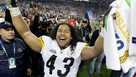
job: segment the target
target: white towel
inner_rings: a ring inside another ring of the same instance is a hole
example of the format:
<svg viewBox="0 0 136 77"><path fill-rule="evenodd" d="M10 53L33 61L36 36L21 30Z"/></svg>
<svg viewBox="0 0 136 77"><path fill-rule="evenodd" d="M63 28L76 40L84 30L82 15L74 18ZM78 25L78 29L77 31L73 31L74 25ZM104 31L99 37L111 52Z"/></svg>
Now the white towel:
<svg viewBox="0 0 136 77"><path fill-rule="evenodd" d="M114 21L113 23L112 14L116 11L114 10L116 9L112 8L108 16L107 23L107 25L105 25L104 36L104 51L106 58L106 65L108 69L116 70L120 70L121 69L120 65L119 56L117 49L116 41L115 36Z"/></svg>

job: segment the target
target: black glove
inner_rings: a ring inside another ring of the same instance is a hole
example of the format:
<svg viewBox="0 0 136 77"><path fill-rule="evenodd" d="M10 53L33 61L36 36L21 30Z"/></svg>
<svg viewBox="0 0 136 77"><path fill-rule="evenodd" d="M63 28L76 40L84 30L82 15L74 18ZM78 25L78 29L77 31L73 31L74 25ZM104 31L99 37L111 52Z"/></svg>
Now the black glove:
<svg viewBox="0 0 136 77"><path fill-rule="evenodd" d="M8 0L8 6L11 7L17 7L17 3L16 5L17 0Z"/></svg>

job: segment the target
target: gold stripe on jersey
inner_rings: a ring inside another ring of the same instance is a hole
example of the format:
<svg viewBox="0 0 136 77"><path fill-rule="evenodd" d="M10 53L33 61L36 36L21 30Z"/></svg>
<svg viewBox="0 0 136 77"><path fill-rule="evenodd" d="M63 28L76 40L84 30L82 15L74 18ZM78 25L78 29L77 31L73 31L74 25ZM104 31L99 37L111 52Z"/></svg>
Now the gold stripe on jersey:
<svg viewBox="0 0 136 77"><path fill-rule="evenodd" d="M116 17L117 15L116 19L116 23L117 25L116 26L118 31L124 36L121 37L125 39L127 43L126 42L127 47L126 48L122 54L124 55L119 57L121 58L119 58L120 60L121 65L122 64L125 63L125 62L128 58L129 54L127 53L129 52L128 49L129 45L128 47L130 39L130 37L129 39L130 34L127 28L127 26L124 20L122 15L121 14L119 9L117 9L116 12Z"/></svg>
<svg viewBox="0 0 136 77"><path fill-rule="evenodd" d="M40 43L42 45L42 49L45 45L44 42L42 38L42 37L37 38L39 39Z"/></svg>
<svg viewBox="0 0 136 77"><path fill-rule="evenodd" d="M125 62L127 59L129 55L128 53L128 49L124 52L123 56L120 57L120 62L121 64Z"/></svg>
<svg viewBox="0 0 136 77"><path fill-rule="evenodd" d="M88 47L89 46L86 42L84 47Z"/></svg>
<svg viewBox="0 0 136 77"><path fill-rule="evenodd" d="M90 47L89 46L86 42L85 44L81 50L86 47Z"/></svg>

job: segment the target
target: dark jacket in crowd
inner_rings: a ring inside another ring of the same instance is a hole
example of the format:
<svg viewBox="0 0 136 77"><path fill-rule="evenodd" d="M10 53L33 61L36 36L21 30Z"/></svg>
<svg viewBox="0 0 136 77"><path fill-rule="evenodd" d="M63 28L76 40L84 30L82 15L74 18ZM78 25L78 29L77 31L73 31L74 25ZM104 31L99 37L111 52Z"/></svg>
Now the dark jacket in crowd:
<svg viewBox="0 0 136 77"><path fill-rule="evenodd" d="M29 58L30 58L28 52L27 53L27 48L22 40L18 38L14 39L11 43L8 43L3 40L0 38L1 41L8 55L8 57L6 54L3 49L2 45L0 43L0 76L3 77L27 77L25 76L26 74L26 69L31 66ZM12 57L14 57L16 62L15 65L16 63L16 68L9 69L9 66L8 59ZM14 54L14 49L15 47L15 52ZM13 45L14 43L14 46Z"/></svg>
<svg viewBox="0 0 136 77"><path fill-rule="evenodd" d="M91 39L89 41L89 45L92 46L96 43L95 42L97 39L99 35L99 30L95 30L92 35Z"/></svg>

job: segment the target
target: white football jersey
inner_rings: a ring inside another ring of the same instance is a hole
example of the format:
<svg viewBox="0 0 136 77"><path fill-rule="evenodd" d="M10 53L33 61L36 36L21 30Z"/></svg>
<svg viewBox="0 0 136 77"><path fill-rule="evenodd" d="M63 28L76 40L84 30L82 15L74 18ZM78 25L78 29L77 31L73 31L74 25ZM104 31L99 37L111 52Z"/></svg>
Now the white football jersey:
<svg viewBox="0 0 136 77"><path fill-rule="evenodd" d="M62 50L61 50L56 41L57 40L52 40L51 38L46 36L42 36L43 44L43 46L41 52L44 62L44 70L45 74L44 77L76 77L80 63L81 63L81 51L86 44L87 43L78 42L74 51L71 51L70 46L69 46L66 48Z"/></svg>

